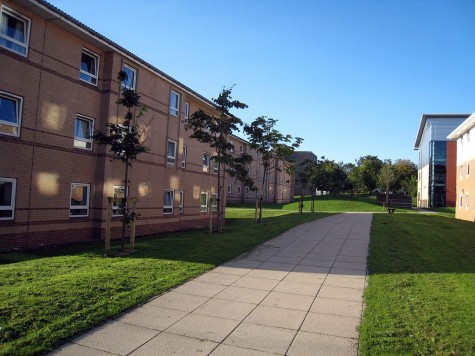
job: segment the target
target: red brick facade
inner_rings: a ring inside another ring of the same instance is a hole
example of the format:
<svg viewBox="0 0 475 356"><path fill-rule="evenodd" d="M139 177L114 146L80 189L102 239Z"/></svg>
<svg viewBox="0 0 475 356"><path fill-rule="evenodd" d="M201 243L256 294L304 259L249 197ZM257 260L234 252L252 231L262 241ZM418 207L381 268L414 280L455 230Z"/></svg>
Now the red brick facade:
<svg viewBox="0 0 475 356"><path fill-rule="evenodd" d="M107 198L113 196L114 186L123 186L124 164L112 160L105 147L92 142L92 149L75 147L75 126L78 117L93 121L95 129L104 131L108 122L116 122L123 117L123 110L116 104L122 85L115 77L125 64L136 70L136 90L149 111L140 119L141 128L145 130L149 152L142 155L133 164L129 177L130 183L129 196L138 198L137 212L141 215L137 222L137 235L144 235L207 226L208 214L200 205L201 194L207 192L209 196L217 191L217 177L211 168L203 168L203 153L213 153L210 147L190 138L185 123L185 103L190 103L189 115L198 109L213 112L212 103L187 87L96 33L64 19L65 14L58 15L57 10L40 1L31 0L26 8L11 0L0 0L0 5L30 25L27 56L0 45L0 95L3 99L20 98L17 103L22 110L18 136L3 134L0 120L0 178L16 186L14 197L14 218L0 218L0 250L101 239L104 235L107 205ZM70 216L71 193L76 183L89 185L87 217ZM98 58L97 86L80 78L81 56L85 50ZM174 190L173 213L164 215L164 190ZM175 163L167 162L167 144L169 140L176 142ZM178 116L170 112L170 99L172 91L179 94ZM114 238L121 224L120 218L114 218L112 225ZM184 192L183 212L179 212L180 192ZM188 147L186 161L182 163L184 146Z"/></svg>
<svg viewBox="0 0 475 356"><path fill-rule="evenodd" d="M447 163L446 168L447 166L446 175L446 207L455 207L456 203L456 187L457 151L457 145L456 141L447 141Z"/></svg>

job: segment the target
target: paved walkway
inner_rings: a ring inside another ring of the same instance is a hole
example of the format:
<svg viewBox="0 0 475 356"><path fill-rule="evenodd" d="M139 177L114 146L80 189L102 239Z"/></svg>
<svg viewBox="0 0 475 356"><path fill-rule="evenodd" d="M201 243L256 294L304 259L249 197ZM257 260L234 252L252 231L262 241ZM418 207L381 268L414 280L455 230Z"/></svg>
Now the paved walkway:
<svg viewBox="0 0 475 356"><path fill-rule="evenodd" d="M184 355L327 355L357 355L358 334L357 328L361 320L363 301L362 296L366 281L366 263L372 214L352 213L336 215L301 225L261 245L252 251L170 291L127 313L74 339L51 354L58 355Z"/></svg>

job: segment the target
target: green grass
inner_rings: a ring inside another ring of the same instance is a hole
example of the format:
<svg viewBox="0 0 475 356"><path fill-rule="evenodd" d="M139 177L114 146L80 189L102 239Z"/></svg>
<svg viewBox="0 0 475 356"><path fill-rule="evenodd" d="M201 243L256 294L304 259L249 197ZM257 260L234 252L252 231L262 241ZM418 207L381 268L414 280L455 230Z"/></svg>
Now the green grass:
<svg viewBox="0 0 475 356"><path fill-rule="evenodd" d="M266 211L264 223L258 225L253 222L253 212L249 210L228 209L227 224L223 233L209 235L202 231L192 231L138 239L136 253L123 257L104 257L101 243L85 244L26 253L0 254L0 355L9 354L27 355L47 352L71 337L140 303L208 270L301 223L323 217L329 214L305 214L301 216L282 211Z"/></svg>
<svg viewBox="0 0 475 356"><path fill-rule="evenodd" d="M475 355L475 229L473 223L448 218L442 215L430 214L374 214L373 221L369 265L369 284L365 292L366 309L360 330L360 354L367 355Z"/></svg>
<svg viewBox="0 0 475 356"><path fill-rule="evenodd" d="M326 212L382 212L383 210L382 206L376 204L376 196L353 196L349 194L343 194L341 195L332 195L318 196L315 201L315 211ZM264 209L298 211L300 197L296 196L293 203L287 204L264 204ZM304 196L304 205L303 212L310 212L311 206L311 196ZM255 207L255 203L253 204L240 204L239 207L246 207L252 209Z"/></svg>

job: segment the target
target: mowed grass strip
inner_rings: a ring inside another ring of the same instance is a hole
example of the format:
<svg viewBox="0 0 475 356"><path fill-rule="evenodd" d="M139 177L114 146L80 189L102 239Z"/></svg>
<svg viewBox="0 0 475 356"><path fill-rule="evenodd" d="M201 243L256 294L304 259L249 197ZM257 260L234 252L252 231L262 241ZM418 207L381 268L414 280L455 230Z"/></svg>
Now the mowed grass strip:
<svg viewBox="0 0 475 356"><path fill-rule="evenodd" d="M453 219L438 215L414 214L395 214L391 215L385 214L374 214L373 219L369 263L369 284L365 292L366 307L360 331L360 355L475 355L475 227L473 223Z"/></svg>
<svg viewBox="0 0 475 356"><path fill-rule="evenodd" d="M129 256L119 257L103 257L103 243L98 243L43 250L22 254L0 254L0 333L0 354L27 355L47 352L73 336L90 328L138 304L212 268L299 224L323 217L329 214L308 214L301 216L295 214L266 212L264 222L258 225L252 219L253 211L232 209L227 212L227 224L223 233L209 235L204 230L170 234L158 237L142 238L137 240L137 252Z"/></svg>
<svg viewBox="0 0 475 356"><path fill-rule="evenodd" d="M333 195L317 196L315 200L315 212L385 212L381 205L376 204L376 196L341 194L339 195ZM296 196L293 203L287 204L264 204L263 207L267 210L285 210L298 212L299 208L300 197ZM311 196L304 196L303 209L304 212L310 212L311 208ZM255 207L255 203L253 204L244 204L236 205L235 207L254 209ZM408 209L397 209L403 211Z"/></svg>

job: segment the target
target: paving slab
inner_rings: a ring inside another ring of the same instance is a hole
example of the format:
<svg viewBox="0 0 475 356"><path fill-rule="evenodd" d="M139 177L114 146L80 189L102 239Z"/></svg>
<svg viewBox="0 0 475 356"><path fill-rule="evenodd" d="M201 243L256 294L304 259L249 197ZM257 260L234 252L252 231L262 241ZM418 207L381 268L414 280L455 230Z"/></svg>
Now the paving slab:
<svg viewBox="0 0 475 356"><path fill-rule="evenodd" d="M204 274L195 279L194 281L198 282L202 282L216 284L224 285L228 286L230 285L240 278L242 277L238 275L228 274L219 273L212 271Z"/></svg>
<svg viewBox="0 0 475 356"><path fill-rule="evenodd" d="M318 334L299 331L286 355L291 356L313 356L317 355L334 356L357 356L357 343L355 339L338 337L327 335Z"/></svg>
<svg viewBox="0 0 475 356"><path fill-rule="evenodd" d="M281 328L286 328L295 330L299 329L303 321L307 314L305 311L282 308L275 307L271 306L259 305L246 317L245 321L248 322L262 325L273 326Z"/></svg>
<svg viewBox="0 0 475 356"><path fill-rule="evenodd" d="M307 316L304 321L300 330L310 332L335 336L358 339L358 333L357 328L360 322L359 317L355 318L355 317L327 314L314 313L310 312Z"/></svg>
<svg viewBox="0 0 475 356"><path fill-rule="evenodd" d="M272 291L267 296L260 304L264 306L270 306L282 308L298 310L307 311L309 310L315 298L312 296L284 293Z"/></svg>
<svg viewBox="0 0 475 356"><path fill-rule="evenodd" d="M217 299L222 299L232 301L242 302L245 303L258 304L268 295L269 291L255 289L245 288L239 287L229 286L217 295L214 297Z"/></svg>
<svg viewBox="0 0 475 356"><path fill-rule="evenodd" d="M215 342L178 335L167 333L161 333L143 346L129 355L134 356L165 355L207 355L216 348L219 344Z"/></svg>
<svg viewBox="0 0 475 356"><path fill-rule="evenodd" d="M190 312L194 310L203 304L211 298L206 297L176 292L176 289L158 297L151 300L149 304L166 308L185 311Z"/></svg>
<svg viewBox="0 0 475 356"><path fill-rule="evenodd" d="M175 291L181 293L201 296L206 297L213 297L227 287L224 285L220 285L212 283L207 283L195 281L194 280L186 283L182 285L175 289Z"/></svg>
<svg viewBox="0 0 475 356"><path fill-rule="evenodd" d="M277 355L274 353L270 353L256 350L238 347L224 344L220 344L211 354L213 356L266 356Z"/></svg>
<svg viewBox="0 0 475 356"><path fill-rule="evenodd" d="M257 306L254 304L213 298L201 306L192 313L194 313L218 317L227 319L238 320L242 320Z"/></svg>
<svg viewBox="0 0 475 356"><path fill-rule="evenodd" d="M162 331L164 330L188 314L187 312L183 311L165 308L148 303L129 312L116 319L116 321L129 324Z"/></svg>
<svg viewBox="0 0 475 356"><path fill-rule="evenodd" d="M357 318L361 317L362 309L362 303L355 301L342 300L317 297L313 303L310 309L311 312L323 314L330 314L344 316L348 316L352 317Z"/></svg>

